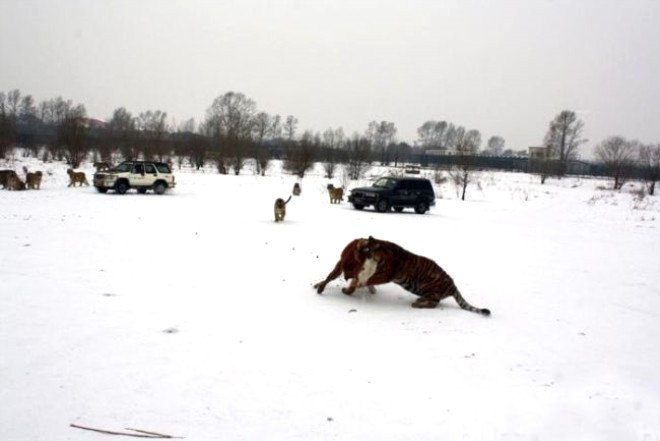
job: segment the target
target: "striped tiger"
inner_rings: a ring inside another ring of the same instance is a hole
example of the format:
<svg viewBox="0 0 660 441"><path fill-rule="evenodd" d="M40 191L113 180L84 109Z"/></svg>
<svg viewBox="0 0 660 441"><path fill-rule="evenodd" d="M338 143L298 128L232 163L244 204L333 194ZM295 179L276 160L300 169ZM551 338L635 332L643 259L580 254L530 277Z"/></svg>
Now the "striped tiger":
<svg viewBox="0 0 660 441"><path fill-rule="evenodd" d="M364 259L361 268L355 277L358 281L366 279L365 285L374 285L391 282L396 283L406 290L420 297L411 304L416 308L435 308L442 299L453 297L462 309L490 316L490 310L485 308L477 308L469 304L463 297L450 276L438 265L431 259L414 254L391 242L376 239L370 236L367 240L361 240L356 245L355 255Z"/></svg>

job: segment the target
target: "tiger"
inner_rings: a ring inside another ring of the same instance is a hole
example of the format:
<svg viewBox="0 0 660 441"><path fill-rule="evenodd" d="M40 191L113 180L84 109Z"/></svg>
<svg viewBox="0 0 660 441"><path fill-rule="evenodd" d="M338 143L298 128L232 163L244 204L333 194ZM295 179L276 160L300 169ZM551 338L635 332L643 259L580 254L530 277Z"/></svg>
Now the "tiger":
<svg viewBox="0 0 660 441"><path fill-rule="evenodd" d="M43 175L41 171L38 171L34 172L28 172L26 175L26 180L27 188L29 189L33 189L37 190L40 189L41 179L42 181L42 175Z"/></svg>
<svg viewBox="0 0 660 441"><path fill-rule="evenodd" d="M8 189L9 176L14 175L17 173L13 170L9 169L4 169L0 170L0 184L3 188Z"/></svg>
<svg viewBox="0 0 660 441"><path fill-rule="evenodd" d="M93 165L97 172L100 171L106 170L110 170L111 168L110 163L106 161L101 161L97 162L94 162Z"/></svg>
<svg viewBox="0 0 660 441"><path fill-rule="evenodd" d="M371 294L375 293L375 287L366 283L374 273L369 274L368 270L363 270L363 266L366 259L360 255L358 250L362 249L369 239L357 238L346 245L341 254L340 259L332 270L324 280L315 284L314 287L319 295L322 293L329 282L337 278L343 273L346 280L349 281L349 286L342 288L342 292L348 295L352 294L358 287L366 286ZM358 279L358 274L362 275Z"/></svg>
<svg viewBox="0 0 660 441"><path fill-rule="evenodd" d="M75 186L76 182L80 187L84 184L88 186L89 186L89 184L86 178L86 176L84 172L77 172L70 168L66 170L68 175L69 175L70 181L68 187Z"/></svg>
<svg viewBox="0 0 660 441"><path fill-rule="evenodd" d="M435 262L429 258L411 253L395 243L376 239L369 235L368 239L359 239L356 245L354 255L362 263L355 276L357 287L364 285L374 285L392 282L420 297L413 302L411 306L415 308L435 308L442 299L449 297L453 297L462 309L488 316L491 314L490 309L474 307L465 300L456 286L452 278ZM350 286L345 292L350 295Z"/></svg>
<svg viewBox="0 0 660 441"><path fill-rule="evenodd" d="M7 190L25 190L26 188L25 184L19 177L15 172L14 172L9 174L8 173L6 186Z"/></svg>
<svg viewBox="0 0 660 441"><path fill-rule="evenodd" d="M291 197L291 194L288 199L285 201L281 198L277 198L275 202L274 207L275 222L283 221L286 215L286 204L290 201Z"/></svg>
<svg viewBox="0 0 660 441"><path fill-rule="evenodd" d="M339 204L343 199L343 193L344 191L342 187L337 188L331 183L326 186L328 187L327 188L329 193L330 200L330 204L335 203Z"/></svg>
<svg viewBox="0 0 660 441"><path fill-rule="evenodd" d="M294 183L293 189L292 191L293 195L298 196L301 194L301 188L300 184L296 182L297 183Z"/></svg>

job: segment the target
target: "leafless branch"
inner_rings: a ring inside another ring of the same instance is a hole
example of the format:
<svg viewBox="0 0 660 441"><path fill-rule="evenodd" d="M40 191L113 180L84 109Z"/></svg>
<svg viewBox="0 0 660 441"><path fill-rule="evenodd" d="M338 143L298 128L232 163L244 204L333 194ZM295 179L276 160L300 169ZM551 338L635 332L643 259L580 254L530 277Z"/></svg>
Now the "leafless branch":
<svg viewBox="0 0 660 441"><path fill-rule="evenodd" d="M142 438L157 439L182 439L182 437L178 437L154 432L137 429L128 428L124 429L131 432L122 432L107 430L100 429L88 427L75 424L70 424L70 427L112 435L126 436ZM138 433L130 433L132 432L136 432Z"/></svg>

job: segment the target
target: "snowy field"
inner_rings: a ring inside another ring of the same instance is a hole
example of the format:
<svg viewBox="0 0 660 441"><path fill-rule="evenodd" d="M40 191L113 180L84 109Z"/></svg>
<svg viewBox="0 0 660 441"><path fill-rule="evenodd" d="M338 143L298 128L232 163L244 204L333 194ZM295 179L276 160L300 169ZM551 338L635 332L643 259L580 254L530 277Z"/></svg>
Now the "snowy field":
<svg viewBox="0 0 660 441"><path fill-rule="evenodd" d="M284 223L273 222L273 199L288 196L297 178L281 173L275 163L264 178L247 171L240 176L222 176L212 172L177 171L178 188L164 196L99 194L91 187L67 188L66 165L18 159L0 163L0 168L44 170L42 190L0 193L0 441L123 439L75 428L71 424L116 431L135 428L196 440L349 440L353 441L448 440L660 440L660 201L657 196L639 199L632 183L616 194L608 181L582 178L550 179L543 186L535 175L483 172L461 202L452 183L437 186L437 205L426 215L356 211L347 203L330 205L320 166L301 181L302 195L291 200ZM375 296L359 290L352 298L341 293L342 279L329 284L322 296L311 287L329 273L348 241L369 235L396 242L411 251L432 258L452 276L470 304L491 309L491 318L464 311L450 298L433 310L412 309L413 296L392 284L381 286ZM350 189L385 171L373 168L363 182L349 182Z"/></svg>

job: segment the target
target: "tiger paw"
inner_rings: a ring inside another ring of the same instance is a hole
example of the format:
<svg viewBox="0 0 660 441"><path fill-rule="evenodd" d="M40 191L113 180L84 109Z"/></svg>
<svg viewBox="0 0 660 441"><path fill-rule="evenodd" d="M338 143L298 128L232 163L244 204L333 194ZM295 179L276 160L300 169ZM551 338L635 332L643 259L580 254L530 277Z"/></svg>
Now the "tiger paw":
<svg viewBox="0 0 660 441"><path fill-rule="evenodd" d="M354 287L344 287L343 289L342 287L342 292L347 295L352 295L355 291L356 288Z"/></svg>

